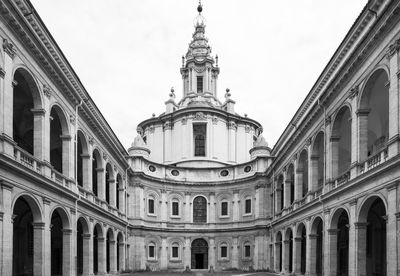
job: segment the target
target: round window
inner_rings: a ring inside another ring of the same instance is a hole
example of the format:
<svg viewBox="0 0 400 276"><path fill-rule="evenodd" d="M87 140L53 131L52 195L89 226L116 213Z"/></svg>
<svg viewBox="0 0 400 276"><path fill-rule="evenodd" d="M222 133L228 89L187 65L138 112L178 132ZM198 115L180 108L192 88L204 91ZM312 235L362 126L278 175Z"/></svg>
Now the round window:
<svg viewBox="0 0 400 276"><path fill-rule="evenodd" d="M174 169L174 170L171 171L171 174L174 176L178 176L179 175L179 171Z"/></svg>
<svg viewBox="0 0 400 276"><path fill-rule="evenodd" d="M244 168L244 172L248 173L249 172L252 170L251 166L247 165L249 166L247 166Z"/></svg>
<svg viewBox="0 0 400 276"><path fill-rule="evenodd" d="M227 170L222 170L220 173L221 176L225 177L229 175L229 171Z"/></svg>
<svg viewBox="0 0 400 276"><path fill-rule="evenodd" d="M149 171L154 172L156 171L156 168L152 165L149 166Z"/></svg>

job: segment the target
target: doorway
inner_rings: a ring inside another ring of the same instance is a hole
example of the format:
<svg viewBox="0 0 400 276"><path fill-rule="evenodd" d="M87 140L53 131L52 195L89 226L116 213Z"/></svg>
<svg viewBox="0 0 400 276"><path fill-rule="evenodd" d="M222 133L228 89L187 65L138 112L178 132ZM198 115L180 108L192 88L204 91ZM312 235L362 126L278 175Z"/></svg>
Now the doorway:
<svg viewBox="0 0 400 276"><path fill-rule="evenodd" d="M197 239L192 242L191 251L191 265L192 269L208 269L208 246L207 242L203 239Z"/></svg>

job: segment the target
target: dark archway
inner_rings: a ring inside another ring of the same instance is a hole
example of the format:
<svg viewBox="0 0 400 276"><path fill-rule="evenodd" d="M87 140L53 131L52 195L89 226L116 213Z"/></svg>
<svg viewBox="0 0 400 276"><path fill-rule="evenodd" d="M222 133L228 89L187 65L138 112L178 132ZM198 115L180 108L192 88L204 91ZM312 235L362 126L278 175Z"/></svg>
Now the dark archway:
<svg viewBox="0 0 400 276"><path fill-rule="evenodd" d="M101 228L102 227L98 224L96 224L93 231L93 271L94 273L103 272L99 268L99 256L102 250L99 247L99 245L103 245L104 247L103 238L104 240L103 235Z"/></svg>
<svg viewBox="0 0 400 276"><path fill-rule="evenodd" d="M117 271L119 272L123 270L123 261L124 242L123 237L121 233L119 233L117 237Z"/></svg>
<svg viewBox="0 0 400 276"><path fill-rule="evenodd" d="M38 138L41 137L41 130L42 132L41 124L34 123L34 114L33 109L39 110L41 107L41 102L39 92L35 83L32 77L25 69L20 68L16 70L14 75L13 104L13 139L20 148L33 155L36 150L34 147L35 142L34 136ZM34 129L36 129L36 134L34 133ZM40 146L40 144L36 146Z"/></svg>
<svg viewBox="0 0 400 276"><path fill-rule="evenodd" d="M193 201L193 222L196 223L206 223L207 221L207 200L202 196L197 196Z"/></svg>
<svg viewBox="0 0 400 276"><path fill-rule="evenodd" d="M33 275L34 273L33 269L34 255L34 243L33 220L33 216L32 211L29 205L24 198L20 198L15 202L13 213L14 217L13 226L13 276Z"/></svg>
<svg viewBox="0 0 400 276"><path fill-rule="evenodd" d="M338 219L337 230L338 228L337 237L337 275L342 276L348 276L349 265L348 261L349 255L349 219L347 213L343 210Z"/></svg>
<svg viewBox="0 0 400 276"><path fill-rule="evenodd" d="M110 251L114 249L112 248L114 240L113 235L113 233L111 229L108 229L106 237L106 271L108 274L111 270L111 262L113 261L112 258L113 257L111 253L113 253Z"/></svg>
<svg viewBox="0 0 400 276"><path fill-rule="evenodd" d="M192 242L191 249L191 265L192 269L208 269L208 243L203 239L197 239Z"/></svg>
<svg viewBox="0 0 400 276"><path fill-rule="evenodd" d="M97 185L99 184L98 174L101 173L102 167L101 156L98 150L96 149L95 149L92 154L92 190L94 195L98 197L99 186Z"/></svg>
<svg viewBox="0 0 400 276"><path fill-rule="evenodd" d="M278 231L276 240L277 252L277 256L276 256L278 259L278 269L281 273L282 271L282 258L283 254L282 241L282 235L280 231L279 233Z"/></svg>
<svg viewBox="0 0 400 276"><path fill-rule="evenodd" d="M298 229L300 236L301 240L300 245L300 272L303 274L305 274L306 270L306 260L307 246L307 242L306 235L307 235L305 226L302 223L299 230Z"/></svg>
<svg viewBox="0 0 400 276"><path fill-rule="evenodd" d="M277 186L276 191L277 209L278 212L282 211L282 210L284 207L284 179L283 175L280 175L278 178Z"/></svg>
<svg viewBox="0 0 400 276"><path fill-rule="evenodd" d="M62 219L58 211L56 210L52 213L51 222L51 275L63 275L63 226Z"/></svg>
<svg viewBox="0 0 400 276"><path fill-rule="evenodd" d="M317 134L317 135L314 141L311 158L311 168L312 190L314 191L319 189L322 188L324 181L324 166L325 168L324 159L325 154L324 151L324 145L325 141L324 137L324 133L322 131Z"/></svg>
<svg viewBox="0 0 400 276"><path fill-rule="evenodd" d="M67 174L68 168L68 159L69 155L68 148L68 140L69 138L68 133L68 129L65 117L60 107L56 106L53 106L50 113L50 162L54 169L61 173Z"/></svg>
<svg viewBox="0 0 400 276"><path fill-rule="evenodd" d="M351 122L351 115L350 110L347 106L343 106L339 111L335 118L335 120L333 124L331 140L332 160L332 176L336 177L340 176L345 173L350 169L351 161Z"/></svg>
<svg viewBox="0 0 400 276"><path fill-rule="evenodd" d="M323 227L323 223L322 219L318 218L316 222L316 249L315 247L316 253L316 268L315 266L316 274L319 276L321 276L323 273Z"/></svg>
<svg viewBox="0 0 400 276"><path fill-rule="evenodd" d="M290 191L288 197L289 204L292 205L294 201L295 197L295 190L294 173L294 165L292 164L290 164L287 170L287 177L286 182L289 182L290 187Z"/></svg>
<svg viewBox="0 0 400 276"><path fill-rule="evenodd" d="M387 86L388 78L386 71L382 69L379 69L373 73L367 82L361 97L359 115L360 136L365 137L368 139L360 141L360 159L364 160L369 157L374 155L386 146L387 144L389 133L389 87Z"/></svg>
<svg viewBox="0 0 400 276"><path fill-rule="evenodd" d="M83 230L83 226L81 220L78 220L77 223L77 272L78 274L82 274L83 272L83 234L84 234Z"/></svg>
<svg viewBox="0 0 400 276"><path fill-rule="evenodd" d="M299 179L300 179L301 183L297 183L299 190L299 198L303 198L308 192L308 173L309 169L308 160L308 152L305 150L303 150L300 155L299 160L298 172L296 172L302 175Z"/></svg>

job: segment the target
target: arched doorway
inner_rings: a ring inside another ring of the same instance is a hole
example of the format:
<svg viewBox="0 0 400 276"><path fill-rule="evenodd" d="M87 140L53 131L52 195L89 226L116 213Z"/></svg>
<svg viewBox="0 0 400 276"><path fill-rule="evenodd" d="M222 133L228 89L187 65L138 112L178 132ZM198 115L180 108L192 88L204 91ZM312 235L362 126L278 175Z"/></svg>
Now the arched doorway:
<svg viewBox="0 0 400 276"><path fill-rule="evenodd" d="M300 199L306 196L308 192L308 173L309 169L308 160L308 154L307 150L303 150L300 155L299 160L297 173L301 175L302 176L298 179L301 181L295 185L298 185L298 198Z"/></svg>
<svg viewBox="0 0 400 276"><path fill-rule="evenodd" d="M14 217L13 226L13 276L28 275L33 275L34 249L33 215L30 206L24 198L19 198L15 204L13 213Z"/></svg>
<svg viewBox="0 0 400 276"><path fill-rule="evenodd" d="M286 232L286 242L285 240L286 245L285 246L287 247L285 257L285 262L287 262L287 266L286 264L285 266L290 273L293 272L293 234L291 229L289 227Z"/></svg>
<svg viewBox="0 0 400 276"><path fill-rule="evenodd" d="M206 223L207 221L207 200L202 196L197 196L193 201L193 222L196 223Z"/></svg>
<svg viewBox="0 0 400 276"><path fill-rule="evenodd" d="M117 271L119 272L123 270L124 268L124 248L124 242L123 237L121 233L119 233L117 237Z"/></svg>
<svg viewBox="0 0 400 276"><path fill-rule="evenodd" d="M386 208L384 203L381 198L374 196L366 201L360 211L358 231L358 239L361 241L358 246L358 253L359 273L368 276L387 276L386 257L386 241L387 237L386 228Z"/></svg>
<svg viewBox="0 0 400 276"><path fill-rule="evenodd" d="M52 214L51 223L51 275L62 275L63 271L63 229L62 220L60 215L56 209Z"/></svg>
<svg viewBox="0 0 400 276"><path fill-rule="evenodd" d="M324 179L324 166L325 168L324 159L324 144L325 142L324 135L323 131L319 132L314 141L311 158L311 167L312 191L320 190L319 189L323 187Z"/></svg>
<svg viewBox="0 0 400 276"><path fill-rule="evenodd" d="M323 222L321 218L317 217L314 221L312 227L310 240L311 244L312 255L311 266L311 274L315 274L318 276L322 275L323 271Z"/></svg>
<svg viewBox="0 0 400 276"><path fill-rule="evenodd" d="M197 239L192 242L191 249L191 265L192 269L208 269L208 243L203 239Z"/></svg>
<svg viewBox="0 0 400 276"><path fill-rule="evenodd" d="M104 238L102 229L100 225L96 224L93 231L93 272L96 273L100 273L105 272L104 270L105 268L104 259L105 258L101 255L104 254Z"/></svg>
<svg viewBox="0 0 400 276"><path fill-rule="evenodd" d="M306 230L305 226L302 222L298 227L297 229L296 236L296 264L296 269L295 273L299 273L304 274L306 271L306 257L307 249Z"/></svg>
<svg viewBox="0 0 400 276"><path fill-rule="evenodd" d="M280 273L282 270L282 236L281 232L279 232L277 233L276 242L276 247L277 269Z"/></svg>
<svg viewBox="0 0 400 276"><path fill-rule="evenodd" d="M349 219L347 213L343 210L341 214L339 217L337 227L338 230L337 235L337 275L342 276L347 276L348 274L348 269L349 247Z"/></svg>

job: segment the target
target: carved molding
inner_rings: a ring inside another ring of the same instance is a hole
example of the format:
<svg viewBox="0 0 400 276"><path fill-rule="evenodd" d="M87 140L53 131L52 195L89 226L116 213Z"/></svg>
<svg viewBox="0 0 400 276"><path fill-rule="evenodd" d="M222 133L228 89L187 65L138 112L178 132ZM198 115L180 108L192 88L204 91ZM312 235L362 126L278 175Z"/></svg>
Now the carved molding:
<svg viewBox="0 0 400 276"><path fill-rule="evenodd" d="M198 112L193 116L193 120L199 121L203 121L207 119L207 116L202 112Z"/></svg>
<svg viewBox="0 0 400 276"><path fill-rule="evenodd" d="M16 49L13 44L6 39L3 39L3 50L13 59L16 53Z"/></svg>
<svg viewBox="0 0 400 276"><path fill-rule="evenodd" d="M49 86L45 84L43 86L43 92L45 96L49 99L50 99L53 93L53 92Z"/></svg>

